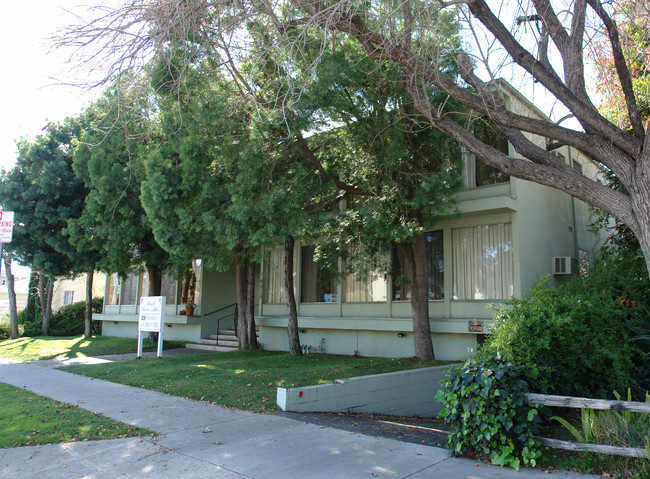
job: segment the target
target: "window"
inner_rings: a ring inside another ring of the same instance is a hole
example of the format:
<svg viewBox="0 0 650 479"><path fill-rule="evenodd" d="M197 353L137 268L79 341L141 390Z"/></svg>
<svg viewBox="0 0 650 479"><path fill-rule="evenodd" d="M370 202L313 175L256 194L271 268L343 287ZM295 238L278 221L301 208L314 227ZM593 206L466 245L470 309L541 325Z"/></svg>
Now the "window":
<svg viewBox="0 0 650 479"><path fill-rule="evenodd" d="M195 259L184 267L180 272L179 279L176 286L176 305L184 305L189 302L193 302L198 305L201 303L202 279L202 259Z"/></svg>
<svg viewBox="0 0 650 479"><path fill-rule="evenodd" d="M579 173L579 174L583 174L583 169L582 164L574 160L572 165L575 171Z"/></svg>
<svg viewBox="0 0 650 479"><path fill-rule="evenodd" d="M476 158L473 155L465 160L465 171L466 183L468 187L477 187L509 182L510 176ZM474 133L477 139L505 154L509 154L509 144L507 138L503 135L494 122L479 119L474 127Z"/></svg>
<svg viewBox="0 0 650 479"><path fill-rule="evenodd" d="M108 281L106 297L106 305L119 305L120 295L120 282L119 277L117 273L113 273L108 277Z"/></svg>
<svg viewBox="0 0 650 479"><path fill-rule="evenodd" d="M203 270L203 263L201 258L192 261L192 270L194 274L195 279L194 290L190 292L193 294L193 301L195 304L200 305L202 300L202 292Z"/></svg>
<svg viewBox="0 0 650 479"><path fill-rule="evenodd" d="M335 302L338 300L337 295L337 286L335 274L319 266L314 260L314 254L315 248L312 246L303 246L301 249L301 302Z"/></svg>
<svg viewBox="0 0 650 479"><path fill-rule="evenodd" d="M454 299L484 300L489 299L511 299L514 293L514 262L510 223L499 223L501 224L483 225L466 228L460 228L452 230L453 276L453 295Z"/></svg>
<svg viewBox="0 0 650 479"><path fill-rule="evenodd" d="M344 298L345 302L385 302L387 298L386 276L375 271L371 271L365 274L361 274L351 273L346 276L345 281Z"/></svg>
<svg viewBox="0 0 650 479"><path fill-rule="evenodd" d="M68 305L73 303L74 302L73 297L74 299L74 291L72 291L66 290L65 292L64 290L63 301L63 306Z"/></svg>
<svg viewBox="0 0 650 479"><path fill-rule="evenodd" d="M277 248L271 251L270 251L266 266L265 272L266 282L266 290L265 303L282 303L286 301L284 278L284 258L285 256L283 248Z"/></svg>
<svg viewBox="0 0 650 479"><path fill-rule="evenodd" d="M428 292L429 300L439 300L444 298L444 266L443 243L443 234L442 230L425 232L427 263L429 278ZM404 261L404 247L401 245L395 245L393 252L393 268L394 274L392 299L395 301L400 300L410 300L411 296L411 290L406 272L406 265Z"/></svg>
<svg viewBox="0 0 650 479"><path fill-rule="evenodd" d="M123 283L122 288L122 298L120 304L123 305L133 305L137 304L138 285L139 281L139 275L132 273L130 273L126 278Z"/></svg>
<svg viewBox="0 0 650 479"><path fill-rule="evenodd" d="M168 270L165 270L160 276L160 290L159 295L165 297L165 304L169 304L171 305L175 304L177 285L175 280ZM147 271L142 276L142 284L140 296L150 296L150 289L151 273Z"/></svg>
<svg viewBox="0 0 650 479"><path fill-rule="evenodd" d="M175 304L176 299L175 295L177 290L177 282L169 272L164 272L161 278L161 295L166 297L166 304Z"/></svg>
<svg viewBox="0 0 650 479"><path fill-rule="evenodd" d="M397 301L401 300L404 301L411 299L411 294L410 281L407 276L407 267L404 256L405 253L403 245L397 244L393 246L393 277L392 300Z"/></svg>

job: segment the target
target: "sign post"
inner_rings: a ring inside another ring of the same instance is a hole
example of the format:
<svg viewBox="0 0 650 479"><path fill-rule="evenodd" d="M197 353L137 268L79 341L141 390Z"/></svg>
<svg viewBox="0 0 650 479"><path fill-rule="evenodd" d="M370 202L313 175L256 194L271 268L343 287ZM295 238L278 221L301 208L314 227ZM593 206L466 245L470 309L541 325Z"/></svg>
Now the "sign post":
<svg viewBox="0 0 650 479"><path fill-rule="evenodd" d="M0 275L1 277L3 244L6 243L10 243L12 240L14 217L14 211L0 211Z"/></svg>
<svg viewBox="0 0 650 479"><path fill-rule="evenodd" d="M166 303L166 296L154 296L150 297L141 297L139 314L138 331L137 359L142 357L143 332L158 332L158 340L157 357L162 357L163 347L164 313L164 307Z"/></svg>

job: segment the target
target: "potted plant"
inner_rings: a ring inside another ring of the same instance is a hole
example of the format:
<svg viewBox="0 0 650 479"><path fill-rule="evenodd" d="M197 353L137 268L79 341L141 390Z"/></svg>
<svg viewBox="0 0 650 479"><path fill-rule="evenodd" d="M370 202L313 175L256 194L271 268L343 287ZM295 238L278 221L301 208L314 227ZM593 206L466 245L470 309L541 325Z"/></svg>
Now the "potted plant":
<svg viewBox="0 0 650 479"><path fill-rule="evenodd" d="M185 313L187 316L191 316L195 313L194 312L196 306L197 305L193 302L190 301L185 304Z"/></svg>

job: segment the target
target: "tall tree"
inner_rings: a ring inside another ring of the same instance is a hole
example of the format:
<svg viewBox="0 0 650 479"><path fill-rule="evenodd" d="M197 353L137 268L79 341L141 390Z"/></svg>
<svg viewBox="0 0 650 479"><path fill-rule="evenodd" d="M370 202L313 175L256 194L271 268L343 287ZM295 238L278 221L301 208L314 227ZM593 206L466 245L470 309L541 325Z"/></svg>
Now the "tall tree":
<svg viewBox="0 0 650 479"><path fill-rule="evenodd" d="M152 219L157 238L174 259L187 260L192 257L202 257L209 267L219 269L231 267L234 259L237 284L238 317L238 335L241 349L257 347L253 316L255 265L263 246L287 240L287 249L291 244L292 235L298 233L309 214L318 211L323 181L311 182L314 168L300 158L298 145L286 140L287 134L282 124L267 118L263 121L256 120L249 100L239 91L235 82L205 72L207 66L192 72L185 85L180 103L173 95L163 101L163 116L169 142L148 158L147 181L143 186L143 200ZM300 354L296 315L289 314L290 321L288 330L291 354ZM294 288L289 288L288 295L289 312L295 311L295 299L290 299ZM179 222L183 224L182 233L176 234L172 231ZM175 204L173 211L169 211L169 204ZM292 279L292 270L286 275Z"/></svg>
<svg viewBox="0 0 650 479"><path fill-rule="evenodd" d="M11 255L3 252L0 260L4 261L5 274L7 281L7 287L9 303L10 317L10 339L17 339L20 335L18 325L17 303L14 282L14 277L11 270Z"/></svg>
<svg viewBox="0 0 650 479"><path fill-rule="evenodd" d="M453 54L464 84L456 84L439 70L439 48L428 36L441 18L436 12L438 6L429 2L405 1L398 4L383 1L377 2L293 0L289 2L212 2L171 0L167 2L128 0L95 21L71 28L60 40L61 45L96 45L94 52L105 46L102 59L112 65L111 74L121 65L134 63L153 50L191 37L199 40L200 48L186 50L188 62L200 54L219 58L225 52L235 57L240 52L250 52L249 36L241 34L253 20L276 29L283 38L269 47L284 50L287 63L300 54L309 31L320 28L326 35L324 45L336 45L341 34L356 40L370 59L398 65L404 70L406 89L416 108L434 127L449 135L484 162L514 176L559 189L608 212L627 225L638 237L646 262L650 269L650 142L631 79L630 70L622 49L619 30L608 2L596 0L572 0L557 8L550 0L521 1L518 9L493 8L484 0L468 0L462 4L472 32L482 31L487 42L471 45L472 37L467 38L468 51L476 52L475 60L467 53ZM563 126L548 118L532 118L527 114L509 110L504 93L495 78L481 72L494 73L494 65L487 64L483 71L476 70L476 61L493 57L485 52L486 45L497 45L519 76L543 88L579 122L582 131ZM617 79L620 83L631 128L626 132L599 113L585 84L584 44L600 38L612 49ZM480 139L436 107L427 93L432 86L478 114L492 119L509 139L519 156L508 156ZM613 171L625 187L625 191L616 191L578 173L552 153L560 144L579 149L596 162ZM313 77L308 75L289 75L285 82L299 94ZM455 8L459 1L441 2L439 8ZM284 95L277 104L289 105L292 97ZM137 27L147 34L130 35ZM589 30L593 23L602 27L597 31ZM541 146L530 134L545 140Z"/></svg>
<svg viewBox="0 0 650 479"><path fill-rule="evenodd" d="M69 219L77 217L81 213L86 192L82 182L75 175L72 169L72 145L79 132L79 124L72 118L62 123L48 125L44 134L37 137L33 142L22 140L19 144L19 152L16 165L10 172L4 172L0 184L0 195L4 207L15 212L14 237L8 248L21 264L28 265L38 272L38 287L42 318L42 333L47 334L49 326L54 278L75 273L74 251L64 231Z"/></svg>
<svg viewBox="0 0 650 479"><path fill-rule="evenodd" d="M145 99L132 94L126 89L114 87L108 89L103 97L85 111L83 115L87 125L74 152L74 170L83 181L88 191L81 216L67 228L77 249L92 252L93 260L88 263L86 271L90 271L91 263L96 261L101 269L125 276L135 270L145 269L150 276L151 289L148 295L160 295L160 277L169 263L169 256L155 241L150 222L141 203L140 196L141 184L145 177L145 160L151 142L158 139L150 103Z"/></svg>
<svg viewBox="0 0 650 479"><path fill-rule="evenodd" d="M231 182L238 173L238 157L247 140L246 113L231 111L227 99L236 93L227 82L205 82L206 78L194 77L194 83L188 83L188 90L193 95L183 96L180 106L173 95L161 99L163 128L166 133L166 141L160 143L148 154L146 180L142 185L142 201L151 220L154 234L158 242L169 254L172 261L181 264L201 257L206 268L225 271L235 265L238 314L237 324L239 347L245 349L258 348L254 319L254 283L256 251L249 246L247 233L231 215ZM167 73L163 71L154 81L164 83ZM209 109L202 108L206 103L214 106Z"/></svg>
<svg viewBox="0 0 650 479"><path fill-rule="evenodd" d="M392 244L397 243L404 263L402 271L392 271L401 276L401 283L409 282L413 323L415 354L421 358L434 358L429 319L429 299L435 296L429 282L434 275L429 270L424 226L449 211L454 205L454 194L464 187L460 149L455 141L428 126L427 120L414 109L413 103L402 86L404 73L401 68L368 60L354 42L341 41L335 50L323 53L316 74L316 80L303 95L300 102L312 115L332 121L341 126L315 139L320 164L338 178L362 193L349 197L350 208L332 217L332 227L324 239L336 248L337 255L328 254L334 261L342 256L349 272L355 272L355 262L363 270L378 257L390 257ZM446 15L447 48L458 48L454 15ZM443 108L459 110L458 105L431 89L431 101ZM447 64L446 74L452 78L456 73L453 64ZM384 260L384 271L390 270L391 265Z"/></svg>

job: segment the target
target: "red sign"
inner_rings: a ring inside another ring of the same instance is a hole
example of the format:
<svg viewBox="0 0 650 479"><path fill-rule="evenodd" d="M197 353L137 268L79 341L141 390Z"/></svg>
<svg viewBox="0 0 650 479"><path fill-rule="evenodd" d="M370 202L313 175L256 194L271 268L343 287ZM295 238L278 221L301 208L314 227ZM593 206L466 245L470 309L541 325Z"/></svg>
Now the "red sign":
<svg viewBox="0 0 650 479"><path fill-rule="evenodd" d="M475 332L482 333L483 331L483 326L482 322L479 322L475 320L473 321L470 320L468 323L468 331L471 332Z"/></svg>
<svg viewBox="0 0 650 479"><path fill-rule="evenodd" d="M10 243L12 240L14 217L14 211L0 211L0 243Z"/></svg>

